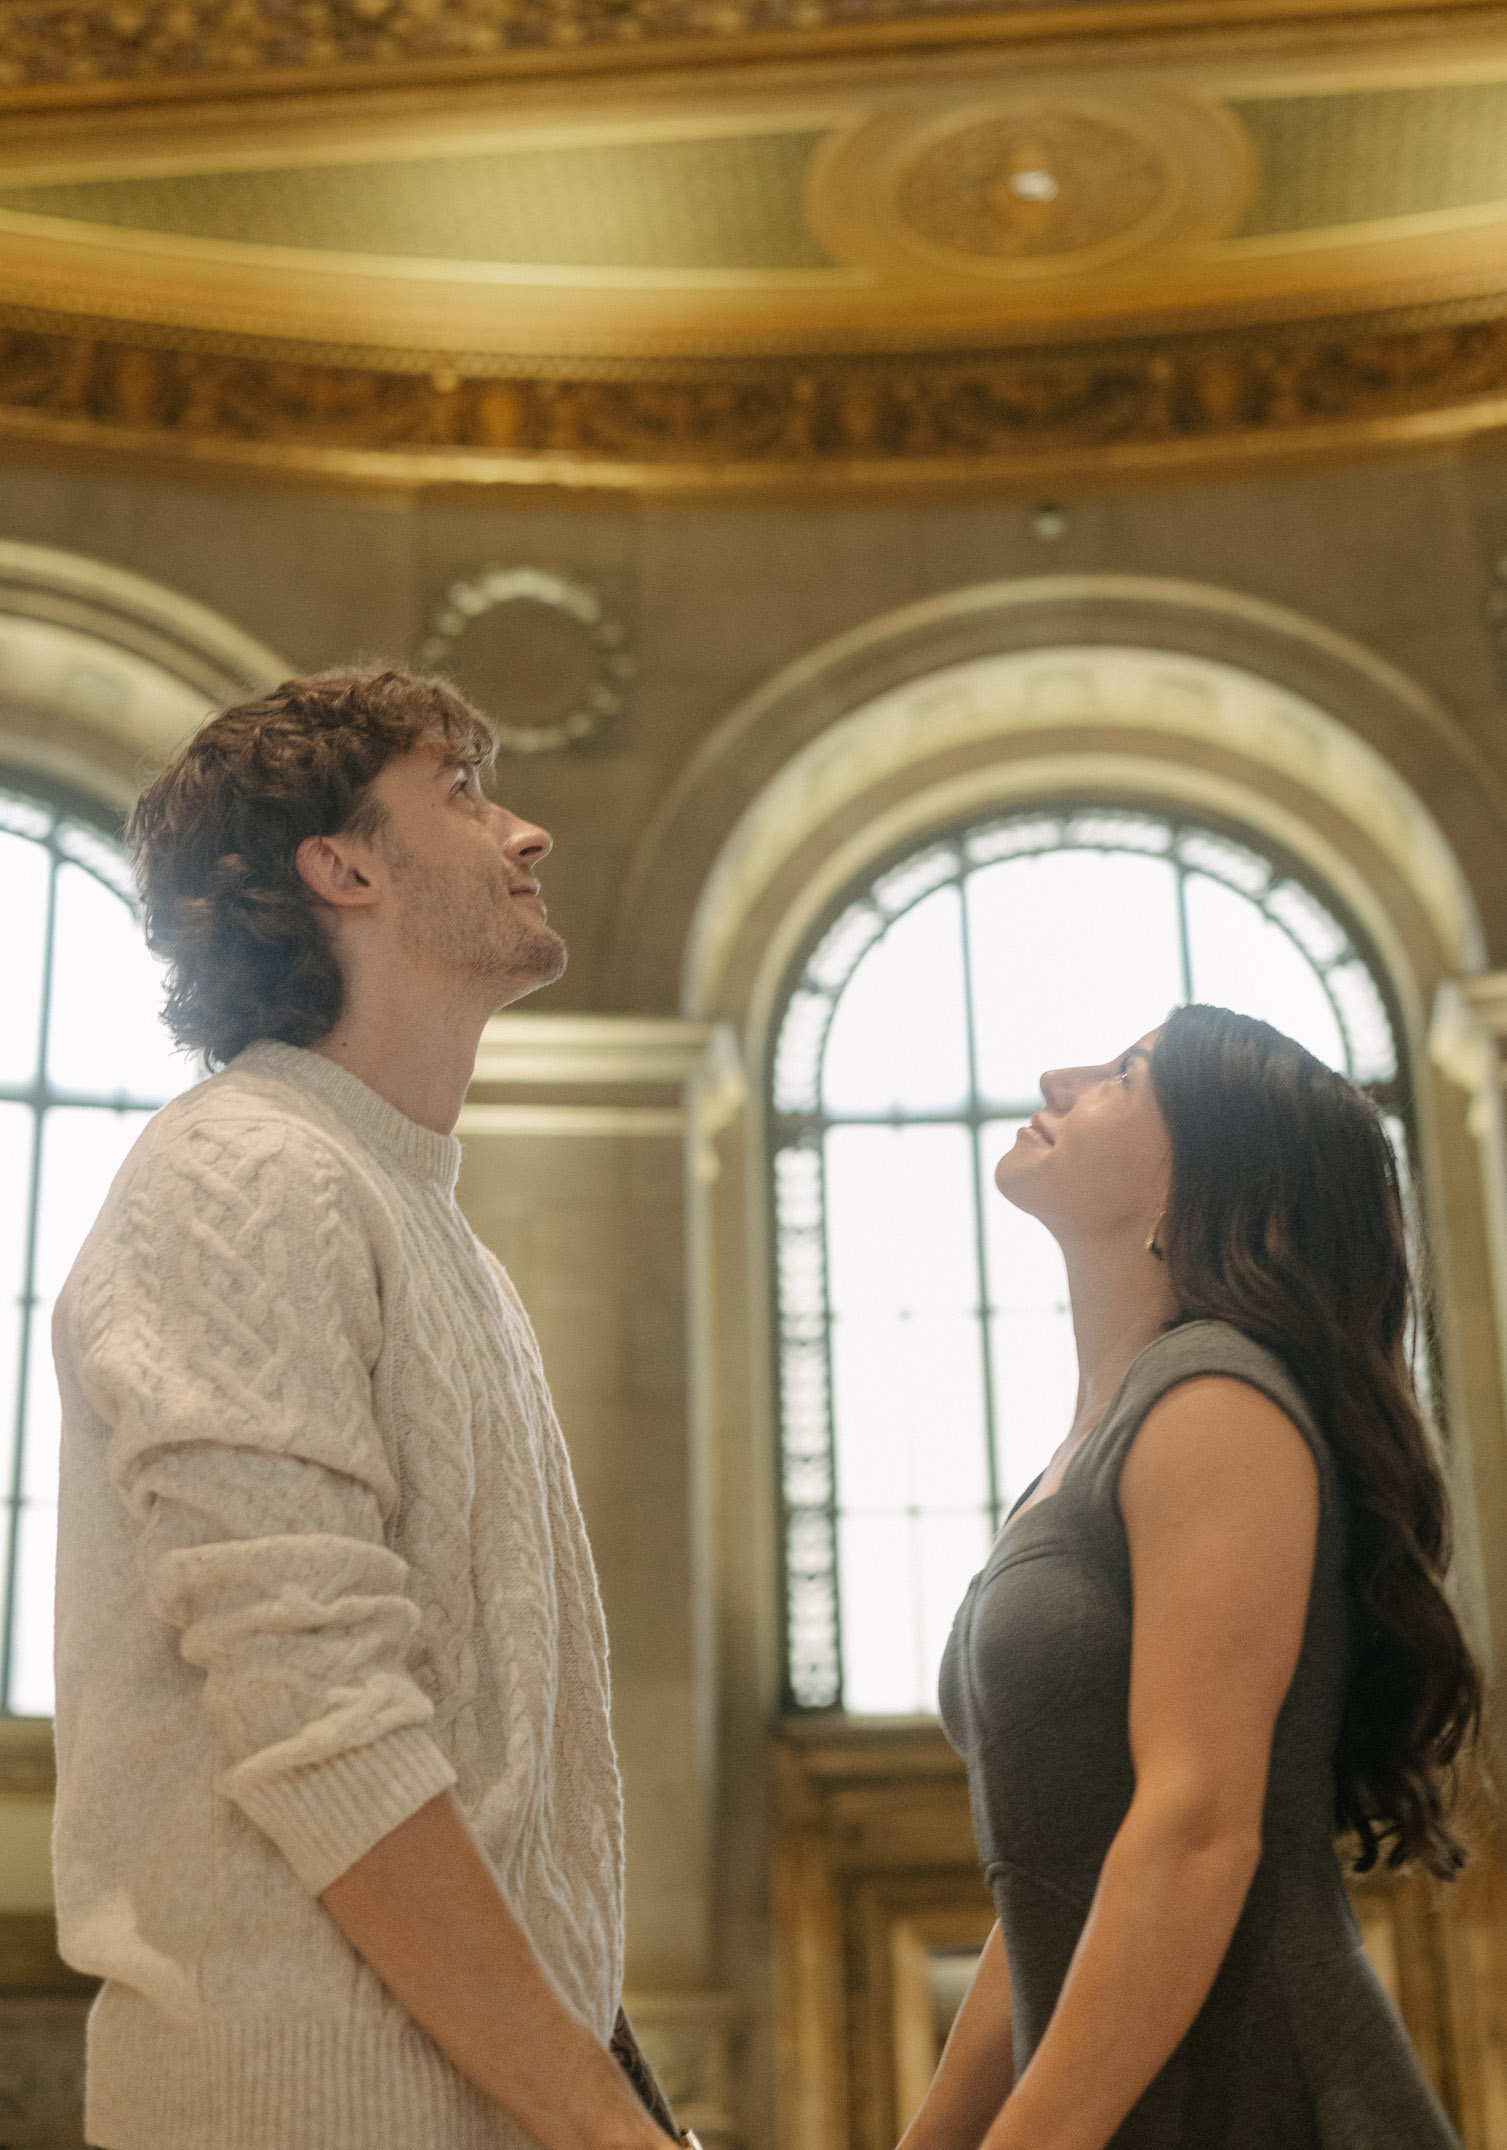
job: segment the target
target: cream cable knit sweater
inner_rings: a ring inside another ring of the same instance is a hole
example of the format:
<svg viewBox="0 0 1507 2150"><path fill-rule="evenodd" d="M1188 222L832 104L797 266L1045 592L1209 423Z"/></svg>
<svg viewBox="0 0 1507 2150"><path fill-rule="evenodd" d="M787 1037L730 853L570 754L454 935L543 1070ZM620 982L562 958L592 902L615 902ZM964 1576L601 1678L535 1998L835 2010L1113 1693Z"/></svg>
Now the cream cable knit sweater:
<svg viewBox="0 0 1507 2150"><path fill-rule="evenodd" d="M426 1801L453 1783L511 1905L570 2005L605 2040L622 1980L622 1832L601 1609L568 1462L530 1326L504 1272L479 1244L453 1202L460 1145L415 1125L345 1071L304 1050L262 1042L151 1122L119 1175L59 1301L54 1336L63 1402L57 1625L59 1782L54 1848L61 1952L105 1983L90 2022L87 2137L106 2150L516 2150L522 2135L400 2011L316 1900L317 1893Z"/></svg>

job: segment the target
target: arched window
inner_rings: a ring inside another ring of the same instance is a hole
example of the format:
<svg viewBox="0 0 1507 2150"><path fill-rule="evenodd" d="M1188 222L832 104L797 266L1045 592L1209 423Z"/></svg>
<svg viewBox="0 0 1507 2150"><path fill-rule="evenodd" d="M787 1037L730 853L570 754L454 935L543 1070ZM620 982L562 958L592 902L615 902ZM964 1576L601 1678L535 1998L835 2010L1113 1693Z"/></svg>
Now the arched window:
<svg viewBox="0 0 1507 2150"><path fill-rule="evenodd" d="M152 1110L189 1085L195 1072L173 1049L159 1018L161 976L144 945L123 846L85 817L51 803L24 783L0 777L0 1008L0 1542L0 1713L48 1716L52 1710L52 1606L59 1426L49 1335L52 1304L121 1161Z"/></svg>
<svg viewBox="0 0 1507 2150"><path fill-rule="evenodd" d="M890 1715L934 1710L937 1664L957 1602L1006 1511L1064 1437L1075 1399L1075 1363L1062 1262L1050 1235L995 1194L992 1167L1039 1102L1041 1068L1101 1061L1192 998L1265 1017L1379 1098L1403 1159L1398 1031L1379 970L1308 876L1246 835L1135 807L1015 813L934 842L884 872L819 935L787 999L773 1062L773 1162L784 1529L787 1697L792 1706Z"/></svg>

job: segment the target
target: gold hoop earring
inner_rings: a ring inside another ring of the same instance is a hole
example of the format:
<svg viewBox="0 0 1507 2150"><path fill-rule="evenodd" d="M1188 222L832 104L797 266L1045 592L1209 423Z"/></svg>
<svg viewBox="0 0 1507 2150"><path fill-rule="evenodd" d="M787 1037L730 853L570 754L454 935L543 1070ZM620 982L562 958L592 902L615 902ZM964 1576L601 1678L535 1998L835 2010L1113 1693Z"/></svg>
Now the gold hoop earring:
<svg viewBox="0 0 1507 2150"><path fill-rule="evenodd" d="M1158 1215L1145 1243L1146 1250L1154 1259L1165 1262L1165 1253L1157 1242L1157 1231L1166 1214L1165 1210Z"/></svg>

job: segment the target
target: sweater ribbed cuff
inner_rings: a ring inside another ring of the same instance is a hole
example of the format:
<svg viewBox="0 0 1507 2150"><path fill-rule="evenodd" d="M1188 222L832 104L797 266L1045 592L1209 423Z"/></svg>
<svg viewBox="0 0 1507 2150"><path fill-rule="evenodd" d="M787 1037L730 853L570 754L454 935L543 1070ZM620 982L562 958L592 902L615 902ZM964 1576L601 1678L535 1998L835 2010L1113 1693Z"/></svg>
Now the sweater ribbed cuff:
<svg viewBox="0 0 1507 2150"><path fill-rule="evenodd" d="M278 1846L307 1890L317 1896L385 1836L456 1781L456 1773L427 1732L416 1726L403 1726L366 1745L273 1781L239 1789L234 1796L243 1813Z"/></svg>

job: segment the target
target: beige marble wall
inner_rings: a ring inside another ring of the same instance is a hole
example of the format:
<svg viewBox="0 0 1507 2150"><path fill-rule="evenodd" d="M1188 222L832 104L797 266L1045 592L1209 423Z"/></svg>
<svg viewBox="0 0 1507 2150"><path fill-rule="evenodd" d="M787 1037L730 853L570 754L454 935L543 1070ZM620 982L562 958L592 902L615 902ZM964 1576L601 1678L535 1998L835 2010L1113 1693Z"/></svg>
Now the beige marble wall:
<svg viewBox="0 0 1507 2150"><path fill-rule="evenodd" d="M9 470L0 472L0 535L74 548L159 580L212 607L299 666L410 652L446 584L483 564L527 562L592 581L629 630L641 670L631 717L603 751L513 765L511 792L561 838L550 876L556 912L572 943L572 969L550 997L557 1008L675 1010L685 925L735 801L708 812L699 842L656 855L655 817L720 719L785 664L894 608L972 584L1033 575L1110 572L1192 579L1284 605L1369 645L1440 698L1507 782L1507 732L1487 613L1494 528L1507 508L1507 453L1467 460L1456 456L1069 501L1060 537L1037 537L1033 501L997 500L723 509L507 496L477 502L395 501ZM1434 808L1475 878L1495 961L1507 953L1507 860L1502 809L1462 765L1378 718L1372 739ZM782 741L766 736L741 774L762 779L780 758ZM645 890L625 917L619 899L629 881Z"/></svg>

